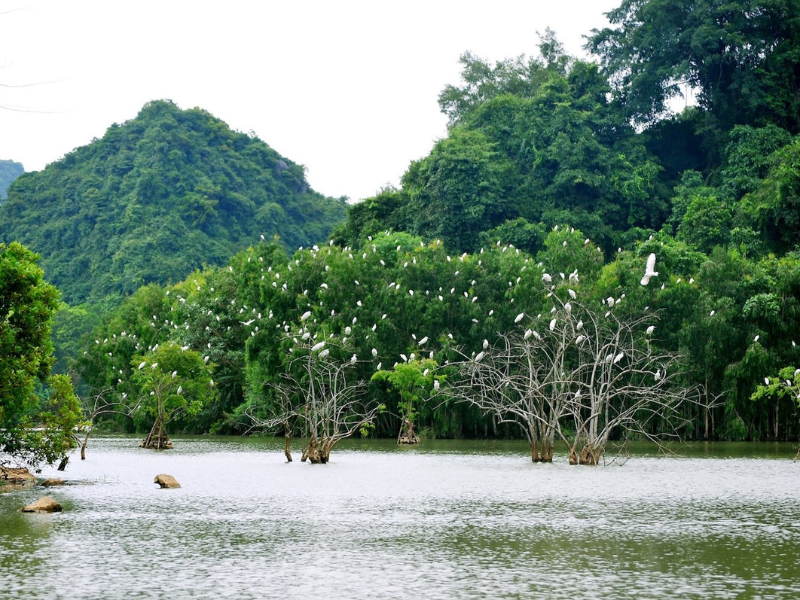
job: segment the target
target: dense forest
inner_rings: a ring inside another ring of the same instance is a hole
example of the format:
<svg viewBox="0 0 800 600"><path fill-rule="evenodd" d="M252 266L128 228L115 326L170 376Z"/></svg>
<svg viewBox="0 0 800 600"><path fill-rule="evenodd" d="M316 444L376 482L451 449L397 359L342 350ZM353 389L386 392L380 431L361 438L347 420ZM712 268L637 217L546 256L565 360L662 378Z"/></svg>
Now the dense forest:
<svg viewBox="0 0 800 600"><path fill-rule="evenodd" d="M344 210L307 191L300 167L280 158L261 142L229 131L202 111L179 111L168 103L151 103L138 118L36 175L24 175L12 187L0 223L4 239L19 239L43 254L45 271L71 301L130 295L106 312L92 334L70 348L71 370L83 396L110 408L106 417L122 427L144 431L163 419L172 431L245 433L257 424L290 434L309 433L289 417L275 418L276 407L305 392L298 357L322 354L349 366L375 409L363 435L393 436L412 418L417 432L434 437L517 437L525 434L518 421L440 392L460 378L455 363L475 365L516 334L530 347L581 307L593 319L650 324L633 336L629 353L609 354L607 363L623 368L632 353L661 353L680 364L670 383L696 396L669 415L641 407L641 436L668 430L689 439L797 439L800 389L800 115L800 6L784 0L721 4L689 1L626 0L608 15L611 25L586 37L596 62L569 57L550 30L541 35L537 55L490 63L468 52L462 56L462 82L444 87L438 103L449 119L447 135L403 174L401 184L353 206L331 234L326 229ZM190 397L183 371L158 368L162 360L174 360L178 348L200 378L210 369L213 391ZM185 140L197 134L203 143L188 146L216 158L196 169ZM172 410L151 404L156 379L169 389ZM291 224L284 200L268 200L274 192L299 199ZM88 236L78 223L109 223L103 237ZM321 221L308 221L312 205L326 207ZM648 368L644 375L659 382L667 372ZM278 233L282 243L257 238L261 232ZM81 164L88 177L74 176L72 164ZM80 222L66 218L77 211L87 214ZM565 365L579 355L570 350L564 353ZM203 235L215 241L198 251ZM173 249L153 259L153 248ZM695 102L680 100L691 89Z"/></svg>

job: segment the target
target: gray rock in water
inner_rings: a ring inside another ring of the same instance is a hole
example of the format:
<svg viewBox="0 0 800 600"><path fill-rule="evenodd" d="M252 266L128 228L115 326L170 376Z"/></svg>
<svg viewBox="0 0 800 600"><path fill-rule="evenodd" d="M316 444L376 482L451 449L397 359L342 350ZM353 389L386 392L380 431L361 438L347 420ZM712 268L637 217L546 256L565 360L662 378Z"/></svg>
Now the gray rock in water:
<svg viewBox="0 0 800 600"><path fill-rule="evenodd" d="M56 512L62 512L62 506L52 498L48 496L46 496L22 508L22 512L27 513Z"/></svg>
<svg viewBox="0 0 800 600"><path fill-rule="evenodd" d="M154 482L155 483L159 484L161 488L180 488L181 486L173 476L166 474L160 474L155 477Z"/></svg>

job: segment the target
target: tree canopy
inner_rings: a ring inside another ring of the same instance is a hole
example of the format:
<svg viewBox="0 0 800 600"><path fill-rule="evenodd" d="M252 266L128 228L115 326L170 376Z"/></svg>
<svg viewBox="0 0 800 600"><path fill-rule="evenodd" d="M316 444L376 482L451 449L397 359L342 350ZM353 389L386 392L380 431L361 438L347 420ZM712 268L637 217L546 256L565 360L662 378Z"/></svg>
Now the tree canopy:
<svg viewBox="0 0 800 600"><path fill-rule="evenodd" d="M42 391L42 385L48 376L53 359L53 347L49 338L51 318L58 305L58 292L55 287L44 281L42 271L37 264L38 256L17 242L8 245L0 244L0 465L13 462L37 466L42 463L51 464L63 458L72 444L72 433L80 418L80 409L68 378L61 376L51 377L49 389Z"/></svg>

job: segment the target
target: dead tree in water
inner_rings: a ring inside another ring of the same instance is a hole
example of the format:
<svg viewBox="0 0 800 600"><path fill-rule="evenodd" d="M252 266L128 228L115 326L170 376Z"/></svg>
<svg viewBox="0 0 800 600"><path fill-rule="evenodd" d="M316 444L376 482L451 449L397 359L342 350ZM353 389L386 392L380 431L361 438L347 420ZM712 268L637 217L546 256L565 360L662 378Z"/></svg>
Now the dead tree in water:
<svg viewBox="0 0 800 600"><path fill-rule="evenodd" d="M82 427L86 429L82 440L76 435L76 441L80 448L80 454L81 460L86 460L86 450L91 432L95 426L95 419L101 415L106 414L118 414L128 417L132 417L137 408L130 405L127 399L127 393L118 394L111 386L96 393L95 395L82 399L85 417L84 423Z"/></svg>
<svg viewBox="0 0 800 600"><path fill-rule="evenodd" d="M653 353L647 337L653 332L655 318L649 314L641 317L619 316L614 312L614 299L604 301L605 308L597 310L576 301L574 290L570 290L570 299L565 302L552 293L553 308L550 313L521 323L517 330L499 336L498 343L458 362L461 377L453 381L447 392L457 399L469 402L498 418L500 422L513 422L522 427L531 446L531 457L534 462L552 461L554 444L558 438L568 447L570 464L597 465L612 434L627 433L656 441L678 429L677 409L683 402L693 400L696 390L680 386L679 356L671 352Z"/></svg>
<svg viewBox="0 0 800 600"><path fill-rule="evenodd" d="M294 339L299 339L290 350L291 358L287 361L285 371L277 382L269 382L264 385L273 391L271 402L266 406L258 407L269 416L259 416L253 409L247 413L257 426L268 429L283 428L285 432L290 430L290 424L295 423L299 429L308 435L309 442L302 455L301 462L308 461L315 464L324 464L329 461L330 453L338 442L368 428L383 408L376 402L365 399L367 386L366 382L357 378L356 369L358 359L343 360L330 354L332 349L339 355L342 350L331 339L317 343L308 336L302 341L305 330L301 330Z"/></svg>

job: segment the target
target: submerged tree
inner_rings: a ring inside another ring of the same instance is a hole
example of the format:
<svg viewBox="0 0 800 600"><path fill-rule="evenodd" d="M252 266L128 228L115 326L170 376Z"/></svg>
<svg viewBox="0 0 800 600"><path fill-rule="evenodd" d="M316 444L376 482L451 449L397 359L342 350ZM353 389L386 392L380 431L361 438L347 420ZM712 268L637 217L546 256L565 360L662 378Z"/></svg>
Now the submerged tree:
<svg viewBox="0 0 800 600"><path fill-rule="evenodd" d="M173 446L167 435L166 426L173 419L183 413L194 414L215 397L214 381L211 377L211 368L199 353L180 346L173 342L168 342L158 346L143 356L135 356L132 361L135 369L130 379L137 391L135 409L142 409L155 418L151 430L140 446L155 449L168 449Z"/></svg>
<svg viewBox="0 0 800 600"><path fill-rule="evenodd" d="M399 392L401 399L397 406L401 411L400 417L401 423L397 438L398 444L417 444L421 441L415 429L417 416L422 403L429 398L432 389L438 388L441 377L435 378L433 373L437 365L435 360L429 359L416 359L406 362L396 364L392 371L382 370L377 372L372 376L372 381L386 381Z"/></svg>
<svg viewBox="0 0 800 600"><path fill-rule="evenodd" d="M305 326L287 333L288 355L284 371L278 381L265 382L274 392L275 401L267 409L268 417L257 416L252 412L248 413L256 424L263 428L289 427L291 423L296 423L303 434L307 435L309 441L300 461L324 464L329 461L330 453L338 442L359 432L366 433L384 406L366 397L367 383L358 377L357 369L358 359L354 353L350 359L344 359L345 345L332 337L318 343Z"/></svg>
<svg viewBox="0 0 800 600"><path fill-rule="evenodd" d="M460 400L470 402L504 422L516 423L522 427L530 443L532 461L552 461L554 443L558 438L567 445L571 464L598 464L612 435L638 434L655 442L676 431L677 409L692 396L694 390L681 386L679 356L673 353L654 351L648 340L655 328L653 315L631 316L617 310L624 297L603 299L600 310L577 300L577 273L557 286L546 286L553 305L550 313L528 319L515 330L502 335L495 347L486 343L479 353L459 362L460 377L448 391ZM542 277L548 284L552 277L545 272ZM521 323L526 316L521 312L517 321ZM570 296L561 300L558 293Z"/></svg>

